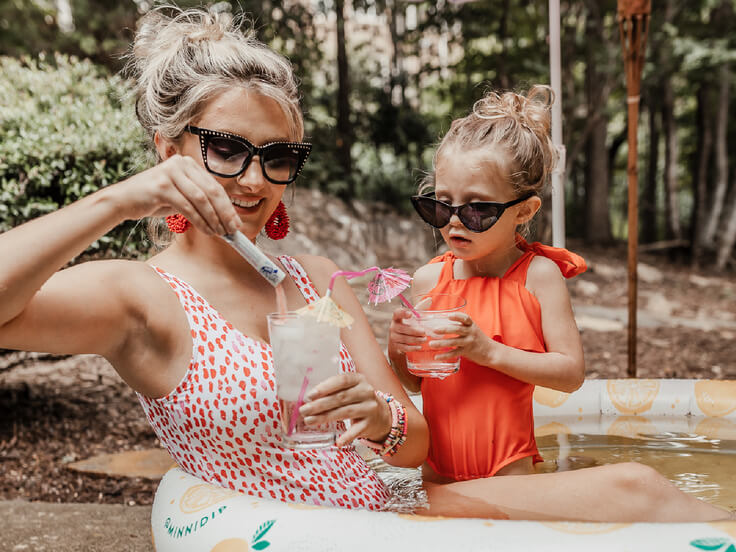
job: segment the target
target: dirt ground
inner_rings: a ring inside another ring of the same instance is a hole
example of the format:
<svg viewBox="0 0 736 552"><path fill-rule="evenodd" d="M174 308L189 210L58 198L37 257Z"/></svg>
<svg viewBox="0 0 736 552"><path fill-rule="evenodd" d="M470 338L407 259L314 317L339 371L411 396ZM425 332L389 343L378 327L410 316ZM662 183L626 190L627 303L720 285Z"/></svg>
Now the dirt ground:
<svg viewBox="0 0 736 552"><path fill-rule="evenodd" d="M151 504L156 486L156 481L83 475L69 469L66 464L99 454L151 448L158 444L135 396L104 360L90 355L56 359L40 354L13 353L0 356L0 500L18 499L43 502L139 505ZM641 255L639 298L642 319L638 333L638 374L643 377L736 379L736 277L729 275L716 276L670 262L663 256ZM627 337L624 315L627 303L626 253L624 248L594 250L567 244L585 256L591 269L569 285L581 329L589 378L626 377ZM372 314L379 341L385 339L388 310Z"/></svg>

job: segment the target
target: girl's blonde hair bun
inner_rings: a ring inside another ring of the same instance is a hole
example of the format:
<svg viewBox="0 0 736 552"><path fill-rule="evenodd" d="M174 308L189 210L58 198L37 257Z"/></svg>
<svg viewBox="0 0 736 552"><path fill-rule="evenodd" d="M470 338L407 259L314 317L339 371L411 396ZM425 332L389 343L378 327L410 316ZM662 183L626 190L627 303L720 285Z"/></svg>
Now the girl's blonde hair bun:
<svg viewBox="0 0 736 552"><path fill-rule="evenodd" d="M554 101L554 94L551 88L545 85L535 85L524 95L511 92L499 93L491 91L473 105L473 114L480 118L491 120L509 117L527 129L546 136L550 131L550 112L551 106Z"/></svg>
<svg viewBox="0 0 736 552"><path fill-rule="evenodd" d="M557 162L558 154L550 136L551 118L551 106L554 100L553 90L547 85L535 85L526 93L488 91L480 100L475 102L470 113L464 117L454 120L435 152L433 172L420 183L420 190L425 191L434 186L434 171L446 151L452 148L464 152L478 152L487 154L487 161L502 171L518 196L531 192L541 195Z"/></svg>

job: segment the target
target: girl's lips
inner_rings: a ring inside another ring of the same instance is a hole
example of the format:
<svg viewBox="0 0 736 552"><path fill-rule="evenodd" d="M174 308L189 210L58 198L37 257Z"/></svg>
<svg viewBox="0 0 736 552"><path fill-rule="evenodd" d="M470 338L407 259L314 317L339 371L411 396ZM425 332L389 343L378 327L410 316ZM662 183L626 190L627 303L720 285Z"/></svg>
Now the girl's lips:
<svg viewBox="0 0 736 552"><path fill-rule="evenodd" d="M463 237L459 236L450 236L449 239L450 243L454 246L459 247L466 247L472 243L472 241Z"/></svg>

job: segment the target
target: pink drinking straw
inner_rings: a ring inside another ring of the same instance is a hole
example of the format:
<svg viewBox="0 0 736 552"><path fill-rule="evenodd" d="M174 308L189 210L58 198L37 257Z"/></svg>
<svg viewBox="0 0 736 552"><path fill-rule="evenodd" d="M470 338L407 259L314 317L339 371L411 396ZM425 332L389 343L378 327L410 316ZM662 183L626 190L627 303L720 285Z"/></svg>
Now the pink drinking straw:
<svg viewBox="0 0 736 552"><path fill-rule="evenodd" d="M307 367L304 379L299 393L298 398L293 408L288 431L287 435L292 435L296 426L296 423L299 409L304 403L303 399L309 382L309 375L313 370L311 366Z"/></svg>
<svg viewBox="0 0 736 552"><path fill-rule="evenodd" d="M335 281L338 276L342 276L349 280L356 277L362 276L370 272L375 271L382 275L384 271L378 267L374 266L361 271L336 271L331 277L325 296L330 297ZM402 293L398 292L395 294L417 319L421 318L419 314L409 301L404 297Z"/></svg>
<svg viewBox="0 0 736 552"><path fill-rule="evenodd" d="M418 320L422 317L420 315L411 304L403 295L404 294L399 293L397 296L402 302L412 313Z"/></svg>

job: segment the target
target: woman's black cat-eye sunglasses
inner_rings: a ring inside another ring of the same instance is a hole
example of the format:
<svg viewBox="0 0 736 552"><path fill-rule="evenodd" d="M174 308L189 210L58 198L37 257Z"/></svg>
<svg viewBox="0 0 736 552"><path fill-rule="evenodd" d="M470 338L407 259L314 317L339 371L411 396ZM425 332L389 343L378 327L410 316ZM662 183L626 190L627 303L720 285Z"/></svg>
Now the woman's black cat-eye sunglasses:
<svg viewBox="0 0 736 552"><path fill-rule="evenodd" d="M235 177L241 174L246 170L254 156L259 156L263 176L271 183L285 185L293 182L301 171L312 147L310 143L294 142L272 142L260 147L255 146L243 137L230 133L206 129L188 125L185 130L199 136L202 155L205 166L208 171L218 176L228 178Z"/></svg>

